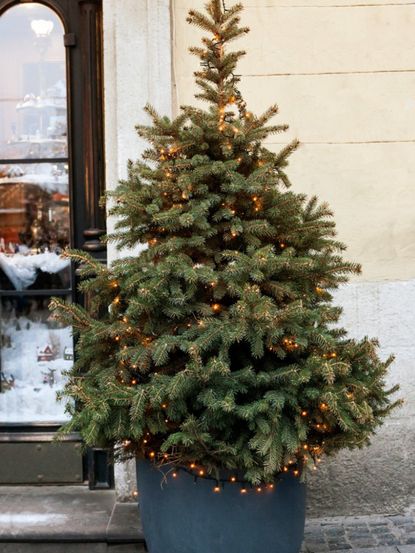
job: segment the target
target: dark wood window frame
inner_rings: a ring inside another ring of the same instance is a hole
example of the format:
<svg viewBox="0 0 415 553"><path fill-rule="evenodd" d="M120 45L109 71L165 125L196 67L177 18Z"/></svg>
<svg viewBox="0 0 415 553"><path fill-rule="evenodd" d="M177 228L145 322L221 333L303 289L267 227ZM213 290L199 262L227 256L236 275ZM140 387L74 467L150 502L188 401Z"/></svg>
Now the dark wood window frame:
<svg viewBox="0 0 415 553"><path fill-rule="evenodd" d="M50 8L60 17L65 30L64 43L67 53L66 62L68 112L68 143L71 231L71 246L86 250L105 263L107 250L99 238L105 233L105 211L99 207L99 200L104 191L105 168L104 163L103 86L102 40L102 0L0 0L0 16L14 6L34 1ZM60 426L52 423L20 424L0 424L0 442L13 443L36 441L47 442ZM111 471L107 469L107 459L101 450L91 450L84 459L84 478L89 480L91 488L104 488L111 487L113 482ZM0 163L34 163L41 160L8 160L0 159ZM41 290L42 294L58 295L59 291ZM73 297L76 301L80 301L74 284ZM67 439L80 440L75 435ZM60 160L53 159L54 164Z"/></svg>

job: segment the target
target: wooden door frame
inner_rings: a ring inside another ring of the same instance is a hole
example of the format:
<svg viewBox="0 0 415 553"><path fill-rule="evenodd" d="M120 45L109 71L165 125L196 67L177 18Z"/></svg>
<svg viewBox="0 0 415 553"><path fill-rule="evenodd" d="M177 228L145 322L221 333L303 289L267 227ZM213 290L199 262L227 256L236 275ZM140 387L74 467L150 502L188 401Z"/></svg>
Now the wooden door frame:
<svg viewBox="0 0 415 553"><path fill-rule="evenodd" d="M0 18L9 8L34 1L46 6L55 12L61 20L64 28L64 44L66 48L66 66L68 113L68 149L71 227L71 246L86 250L105 263L106 259L106 247L99 239L105 232L105 210L99 207L99 200L105 188L103 104L103 51L102 28L102 0L0 0ZM60 425L52 423L26 423L18 424L0 423L0 442L14 443L31 441L35 438L42 443L51 439ZM113 476L111 470L106 469L106 458L101 450L91 450L84 458L84 479L88 479L92 488L107 488L113 486ZM76 291L76 282L73 282L73 297L76 302L81 300ZM79 441L79 437L75 434L67 437L68 440Z"/></svg>

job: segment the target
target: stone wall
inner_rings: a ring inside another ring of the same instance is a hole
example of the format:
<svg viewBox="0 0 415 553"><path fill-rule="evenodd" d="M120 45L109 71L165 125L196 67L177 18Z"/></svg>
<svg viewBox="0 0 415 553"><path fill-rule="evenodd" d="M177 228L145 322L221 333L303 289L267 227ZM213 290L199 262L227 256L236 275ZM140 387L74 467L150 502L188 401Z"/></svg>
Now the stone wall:
<svg viewBox="0 0 415 553"><path fill-rule="evenodd" d="M136 134L135 125L149 122L143 109L148 101L161 113L169 115L172 109L171 41L170 28L170 0L103 0L104 26L104 63L106 186L109 190L114 188L119 180L126 177L128 159L138 159L147 145ZM118 499L127 501L131 499L136 488L134 462L115 466L115 480ZM108 253L109 262L121 255L111 244ZM107 225L110 231L113 227L113 221L109 219Z"/></svg>
<svg viewBox="0 0 415 553"><path fill-rule="evenodd" d="M309 483L309 516L399 512L415 502L415 476L410 467L415 451L415 357L415 218L413 213L415 202L415 104L413 93L415 82L415 5L408 0L246 0L242 23L251 27L251 33L234 45L248 51L238 70L242 77L240 87L253 111L260 113L276 101L281 109L277 121L290 124L290 132L269 139L269 148L277 150L295 136L303 144L292 158L289 174L296 190L318 196L329 203L334 210L340 238L348 245L347 257L363 264L363 275L338 292L335 300L345 308L344 323L352 336L379 336L383 356L395 351L396 361L391 370L390 382L401 382L401 394L408 402L379 431L370 448L356 452L344 452L325 463ZM197 68L197 59L187 53L188 46L199 43L202 33L185 22L188 8L202 8L204 0L173 0L174 66L177 106L193 102L194 89L192 72Z"/></svg>
<svg viewBox="0 0 415 553"><path fill-rule="evenodd" d="M270 141L270 148L278 149L295 135L303 144L292 160L290 174L296 190L318 195L334 208L340 236L349 246L348 257L364 264L363 275L338 292L336 301L345 307L344 324L353 336L379 336L383 356L393 351L397 356L390 375L391 382L399 381L407 404L389 420L374 439L371 447L359 452L345 452L325 463L309 483L309 516L382 513L402 511L415 502L415 476L410 466L415 452L415 355L414 325L415 285L415 219L412 214L415 197L415 109L415 61L413 54L415 43L415 6L408 0L306 0L247 0L244 21L253 31L239 45L250 52L241 66L242 80L241 87L254 111L261 112L276 100L280 104L280 121L292 124L289 134ZM134 124L143 121L142 107L149 99L164 113L170 113L173 83L176 113L180 104L193 102L193 72L197 62L186 52L189 45L198 43L200 34L184 23L189 7L201 7L204 0L172 0L173 42L171 36L169 0L104 0L107 183L110 187L125 175L127 158L137 158L143 148L134 131ZM118 496L128 499L134 486L133 468L116 467ZM170 64L173 45L173 76ZM110 259L118 254L111 249Z"/></svg>

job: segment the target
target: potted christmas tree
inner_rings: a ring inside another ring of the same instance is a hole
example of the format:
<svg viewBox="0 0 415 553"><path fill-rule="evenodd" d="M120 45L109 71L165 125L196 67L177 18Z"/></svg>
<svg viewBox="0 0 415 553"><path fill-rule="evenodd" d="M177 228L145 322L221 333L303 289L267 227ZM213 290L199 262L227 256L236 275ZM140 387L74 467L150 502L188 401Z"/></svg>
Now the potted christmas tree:
<svg viewBox="0 0 415 553"><path fill-rule="evenodd" d="M297 141L275 154L262 145L265 138L288 127L269 123L277 113L275 105L258 117L248 111L239 91L235 68L244 51L229 52L227 44L248 31L239 26L240 4L224 10L220 0L210 0L204 14L191 10L188 20L208 33L201 47L190 49L202 62L195 79L207 109L185 106L174 121L158 115L149 105L146 109L153 123L137 130L151 145L140 161L130 163L128 176L109 197L111 214L117 217L116 231L109 237L120 249L148 245L141 253L120 259L105 267L83 252L72 251L64 254L81 265L81 290L89 296L88 309L53 299L52 307L60 318L72 324L78 337L76 361L63 394L77 401L67 406L73 418L65 430L79 429L86 444L115 445L117 454L137 456L141 516L150 553L297 553L303 538L306 471L341 448L363 447L395 403L383 380L391 360L380 361L375 340L352 341L337 324L342 309L333 306L330 293L360 268L342 259L343 244L337 241L329 207L292 191L285 169Z"/></svg>

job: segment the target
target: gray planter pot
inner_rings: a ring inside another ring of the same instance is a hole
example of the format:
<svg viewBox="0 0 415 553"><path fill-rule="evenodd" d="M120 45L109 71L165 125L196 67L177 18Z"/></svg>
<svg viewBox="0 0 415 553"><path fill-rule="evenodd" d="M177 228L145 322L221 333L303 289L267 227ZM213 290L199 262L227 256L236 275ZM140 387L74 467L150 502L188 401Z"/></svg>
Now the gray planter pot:
<svg viewBox="0 0 415 553"><path fill-rule="evenodd" d="M194 477L185 471L178 471L176 479L170 474L165 475L149 461L137 461L137 472L139 495L139 505L144 533L149 553L298 553L304 536L306 489L299 479L291 475L284 475L274 488L263 490L259 493L247 486L247 493L241 493L241 484L225 484L219 493L214 493L215 481L200 478L195 482Z"/></svg>

